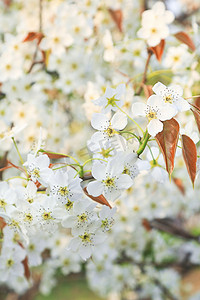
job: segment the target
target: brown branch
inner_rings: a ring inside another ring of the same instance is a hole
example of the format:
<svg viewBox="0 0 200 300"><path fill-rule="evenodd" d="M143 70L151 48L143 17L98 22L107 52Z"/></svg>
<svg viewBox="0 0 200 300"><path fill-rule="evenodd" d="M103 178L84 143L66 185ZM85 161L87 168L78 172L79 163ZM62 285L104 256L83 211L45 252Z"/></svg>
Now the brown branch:
<svg viewBox="0 0 200 300"><path fill-rule="evenodd" d="M146 82L147 77L147 73L151 57L153 54L153 53L149 48L148 50L148 55L144 70L144 71L141 83L140 82L140 86L138 90L139 91L136 91L135 95L138 96L140 95L143 89L143 87Z"/></svg>
<svg viewBox="0 0 200 300"><path fill-rule="evenodd" d="M165 218L161 219L157 218L149 222L150 229L151 228L156 229L160 231L165 232L187 240L194 240L198 242L200 242L200 236L195 236L191 234L183 228L184 224L183 223L180 219L178 220L177 220L170 218ZM146 220L147 222L149 221L147 220Z"/></svg>

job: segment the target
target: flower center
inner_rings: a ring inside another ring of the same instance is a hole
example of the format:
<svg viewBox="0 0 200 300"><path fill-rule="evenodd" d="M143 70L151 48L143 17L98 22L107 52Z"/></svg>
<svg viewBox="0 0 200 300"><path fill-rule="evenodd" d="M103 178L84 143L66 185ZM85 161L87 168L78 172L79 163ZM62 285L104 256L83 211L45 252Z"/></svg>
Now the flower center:
<svg viewBox="0 0 200 300"><path fill-rule="evenodd" d="M4 209L7 204L3 199L0 199L0 207L2 207Z"/></svg>
<svg viewBox="0 0 200 300"><path fill-rule="evenodd" d="M24 221L31 222L33 219L32 215L29 213L25 215L25 217Z"/></svg>
<svg viewBox="0 0 200 300"><path fill-rule="evenodd" d="M114 187L115 185L115 178L111 178L109 177L104 180L103 181L107 187Z"/></svg>
<svg viewBox="0 0 200 300"><path fill-rule="evenodd" d="M156 28L152 28L151 31L152 34L156 34L157 33L157 29Z"/></svg>
<svg viewBox="0 0 200 300"><path fill-rule="evenodd" d="M8 259L6 263L6 266L10 268L14 263L15 262L11 259Z"/></svg>
<svg viewBox="0 0 200 300"><path fill-rule="evenodd" d="M66 186L64 187L60 187L58 191L59 192L61 196L66 196L69 192L67 187Z"/></svg>
<svg viewBox="0 0 200 300"><path fill-rule="evenodd" d="M157 113L154 111L150 111L147 115L148 120L151 121L152 119L156 119L157 117Z"/></svg>
<svg viewBox="0 0 200 300"><path fill-rule="evenodd" d="M52 219L51 214L50 212L44 212L42 216L44 220L47 220Z"/></svg>
<svg viewBox="0 0 200 300"><path fill-rule="evenodd" d="M68 201L65 205L66 209L68 210L72 209L73 205L73 202L69 200Z"/></svg>
<svg viewBox="0 0 200 300"><path fill-rule="evenodd" d="M111 137L118 133L117 131L110 126L103 132L107 132L105 133L110 137Z"/></svg>
<svg viewBox="0 0 200 300"><path fill-rule="evenodd" d="M29 248L30 252L31 251L35 250L35 245L34 244L30 244L28 248Z"/></svg>
<svg viewBox="0 0 200 300"><path fill-rule="evenodd" d="M130 170L126 167L124 167L123 174L127 174L130 175Z"/></svg>
<svg viewBox="0 0 200 300"><path fill-rule="evenodd" d="M37 168L35 168L32 172L32 174L35 176L33 177L39 178L40 176L40 170Z"/></svg>
<svg viewBox="0 0 200 300"><path fill-rule="evenodd" d="M87 220L87 216L84 212L83 214L78 216L78 220L82 222L88 221Z"/></svg>
<svg viewBox="0 0 200 300"><path fill-rule="evenodd" d="M118 100L119 101L120 100L115 99L115 95L114 95L110 98L106 98L108 101L106 106L107 108L110 104L113 108Z"/></svg>
<svg viewBox="0 0 200 300"><path fill-rule="evenodd" d="M171 103L172 105L173 101L173 98L171 94L164 96L164 101L167 103Z"/></svg>
<svg viewBox="0 0 200 300"><path fill-rule="evenodd" d="M84 242L88 243L92 243L91 236L92 235L86 232L84 234L79 236L82 240L82 242L83 242L86 243Z"/></svg>

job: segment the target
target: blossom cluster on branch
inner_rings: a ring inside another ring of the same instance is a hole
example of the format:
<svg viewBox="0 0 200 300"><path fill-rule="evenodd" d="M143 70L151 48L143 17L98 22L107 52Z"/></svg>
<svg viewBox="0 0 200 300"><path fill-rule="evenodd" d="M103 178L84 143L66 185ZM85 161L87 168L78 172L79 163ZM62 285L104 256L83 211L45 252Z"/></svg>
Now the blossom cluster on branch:
<svg viewBox="0 0 200 300"><path fill-rule="evenodd" d="M183 293L187 293L187 288L181 287L182 272L200 265L199 198L199 163L200 101L199 26L193 17L190 27L184 29L177 23L174 15L160 0L139 15L142 7L140 1L86 0L78 1L50 0L30 1L13 0L0 2L0 10L3 14L0 29L1 36L0 57L0 220L0 284L22 295L34 285L34 271L40 274L39 291L47 295L56 284L56 273L59 268L64 275L80 272L85 263L88 282L93 290L103 296L108 296L114 293L126 300L128 293L139 299L161 300L166 299L181 299Z"/></svg>

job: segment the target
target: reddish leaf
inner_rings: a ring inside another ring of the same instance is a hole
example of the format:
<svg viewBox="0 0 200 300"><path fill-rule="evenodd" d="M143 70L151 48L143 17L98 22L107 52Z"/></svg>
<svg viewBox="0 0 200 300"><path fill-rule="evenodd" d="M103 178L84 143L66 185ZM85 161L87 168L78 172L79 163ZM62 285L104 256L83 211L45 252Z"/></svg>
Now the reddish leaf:
<svg viewBox="0 0 200 300"><path fill-rule="evenodd" d="M173 178L173 180L175 184L182 194L185 195L185 188L181 179L179 178Z"/></svg>
<svg viewBox="0 0 200 300"><path fill-rule="evenodd" d="M194 104L190 103L189 104L194 108L200 113L200 107Z"/></svg>
<svg viewBox="0 0 200 300"><path fill-rule="evenodd" d="M194 43L187 33L186 33L182 31L180 32L179 32L173 35L177 38L177 39L188 46L191 51L195 51L196 47L195 47Z"/></svg>
<svg viewBox="0 0 200 300"><path fill-rule="evenodd" d="M144 84L143 88L145 96L147 99L153 94L152 87L152 85L146 85Z"/></svg>
<svg viewBox="0 0 200 300"><path fill-rule="evenodd" d="M200 109L200 97L197 97L195 101L195 105Z"/></svg>
<svg viewBox="0 0 200 300"><path fill-rule="evenodd" d="M142 224L144 228L148 231L151 231L152 229L150 222L146 219L144 219L146 218L142 219Z"/></svg>
<svg viewBox="0 0 200 300"><path fill-rule="evenodd" d="M170 176L172 172L174 167L174 160L179 134L179 126L178 122L174 119L172 118L171 120L167 120L163 122L163 131L157 134L155 138L162 153L165 161L166 167L167 172L168 172Z"/></svg>
<svg viewBox="0 0 200 300"><path fill-rule="evenodd" d="M27 42L32 41L36 39L38 39L38 44L39 44L44 35L40 32L29 32L28 34L23 41L23 42Z"/></svg>
<svg viewBox="0 0 200 300"><path fill-rule="evenodd" d="M23 259L22 263L24 267L24 274L28 281L28 279L29 279L31 275L30 270L28 264L28 257L26 256L24 260Z"/></svg>
<svg viewBox="0 0 200 300"><path fill-rule="evenodd" d="M45 154L51 159L58 159L66 157L68 157L68 155L62 154L57 154L49 152L43 152L43 154Z"/></svg>
<svg viewBox="0 0 200 300"><path fill-rule="evenodd" d="M122 10L118 9L118 10L109 9L109 14L110 12L111 16L116 24L120 32L122 32L122 28L123 16Z"/></svg>
<svg viewBox="0 0 200 300"><path fill-rule="evenodd" d="M101 195L97 197L95 197L89 194L86 187L83 189L86 195L94 201L99 203L103 205L105 205L111 208L111 206L103 195Z"/></svg>
<svg viewBox="0 0 200 300"><path fill-rule="evenodd" d="M1 216L0 219L0 229L2 229L6 226L6 222L5 221Z"/></svg>
<svg viewBox="0 0 200 300"><path fill-rule="evenodd" d="M193 185L194 187L194 183L196 175L196 169L197 155L197 151L196 146L192 139L186 135L182 135L182 152L183 156L187 169L189 175L191 179Z"/></svg>
<svg viewBox="0 0 200 300"><path fill-rule="evenodd" d="M199 132L200 132L200 112L196 111L192 109L190 110L193 112L195 119Z"/></svg>
<svg viewBox="0 0 200 300"><path fill-rule="evenodd" d="M165 44L165 40L161 40L161 41L158 45L154 47L150 47L150 50L154 52L152 53L154 53L156 57L159 62L161 61L164 50Z"/></svg>

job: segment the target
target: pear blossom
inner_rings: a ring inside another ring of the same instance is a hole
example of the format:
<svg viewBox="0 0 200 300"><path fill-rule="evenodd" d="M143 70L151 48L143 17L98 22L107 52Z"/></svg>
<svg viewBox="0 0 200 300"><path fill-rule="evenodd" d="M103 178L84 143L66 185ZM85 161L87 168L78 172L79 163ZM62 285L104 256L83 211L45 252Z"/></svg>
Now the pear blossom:
<svg viewBox="0 0 200 300"><path fill-rule="evenodd" d="M116 106L122 107L123 103L122 97L125 93L126 87L125 89L125 84L119 84L116 89L108 87L105 92L105 94L101 97L95 100L94 99L94 104L95 104L102 107L102 112L104 113L108 113L112 111L117 111L118 109Z"/></svg>
<svg viewBox="0 0 200 300"><path fill-rule="evenodd" d="M2 250L1 252L0 259L0 275L1 281L5 282L8 280L10 280L17 275L18 276L23 276L24 274L24 268L22 262L24 260L26 253L26 251L19 246L14 248L9 248L5 246Z"/></svg>
<svg viewBox="0 0 200 300"><path fill-rule="evenodd" d="M65 47L68 47L72 45L73 44L73 40L72 36L68 33L66 31L64 27L55 26L54 28L50 28L46 30L45 31L45 36L42 40L40 44L41 49L46 50L47 50L51 49L56 55L60 55L61 54L65 51Z"/></svg>
<svg viewBox="0 0 200 300"><path fill-rule="evenodd" d="M111 143L111 147L114 141L118 141L125 145L126 145L126 140L121 136L119 136L119 131L124 129L126 127L127 123L127 119L126 115L121 112L116 112L113 116L110 121L109 119L106 115L99 113L94 113L91 122L91 124L93 128L98 130L98 132L94 133L90 140L95 143L96 143L104 141L108 141Z"/></svg>
<svg viewBox="0 0 200 300"><path fill-rule="evenodd" d="M161 82L157 82L153 87L152 89L156 95L157 95L163 98L163 101L166 103L172 104L177 110L178 111L182 112L190 109L190 105L189 104L186 100L182 98L183 92L183 90L181 86L177 85L173 85L169 87L167 87L163 84Z"/></svg>
<svg viewBox="0 0 200 300"><path fill-rule="evenodd" d="M27 159L27 160L24 164L25 168L26 166L33 182L35 182L37 181L46 186L49 178L52 174L53 171L49 168L50 162L50 161L47 155L46 154L37 156L36 158L36 156L32 154L28 154Z"/></svg>
<svg viewBox="0 0 200 300"><path fill-rule="evenodd" d="M147 103L147 104L137 102L132 105L132 111L134 116L145 116L147 117L149 122L147 127L148 131L149 134L154 137L158 133L162 131L163 129L163 124L161 121L169 120L175 116L177 112L176 108L168 103L163 104L163 100L160 96L154 95L153 95L148 98Z"/></svg>
<svg viewBox="0 0 200 300"><path fill-rule="evenodd" d="M106 238L104 234L99 230L98 231L98 226L94 223L90 223L90 224L84 232L84 233L74 237L70 242L68 248L66 249L71 250L74 252L77 252L83 260L85 260L89 258L92 254L95 249L95 245L96 246L104 242Z"/></svg>
<svg viewBox="0 0 200 300"><path fill-rule="evenodd" d="M77 173L75 170L69 167L66 171L61 170L57 170L57 171L53 173L49 179L50 193L53 197L63 204L66 204L69 200L72 201L79 199L82 194L82 190L80 185L81 179L77 177L75 177Z"/></svg>
<svg viewBox="0 0 200 300"><path fill-rule="evenodd" d="M72 234L75 235L79 234L83 234L87 227L91 222L96 221L97 221L97 217L94 211L95 206L96 208L96 203L88 204L88 202L81 200L83 201L78 201L74 203L73 210L73 214L64 219L62 222L63 227L68 228L72 228Z"/></svg>
<svg viewBox="0 0 200 300"><path fill-rule="evenodd" d="M158 1L153 6L151 10L147 10L143 12L142 17L142 26L137 33L138 37L142 38L146 40L148 45L152 47L153 47L159 44L161 40L166 38L169 34L169 29L167 25L173 22L174 18L174 17L173 13L167 10L165 10L165 6L162 2Z"/></svg>
<svg viewBox="0 0 200 300"><path fill-rule="evenodd" d="M107 200L116 200L120 195L122 190L130 188L133 183L133 182L130 176L126 174L122 174L123 170L123 166L118 159L110 159L106 166L104 163L96 162L93 165L92 170L92 174L93 176L96 180L88 184L87 189L88 193L93 196L98 196L102 194L106 197Z"/></svg>

